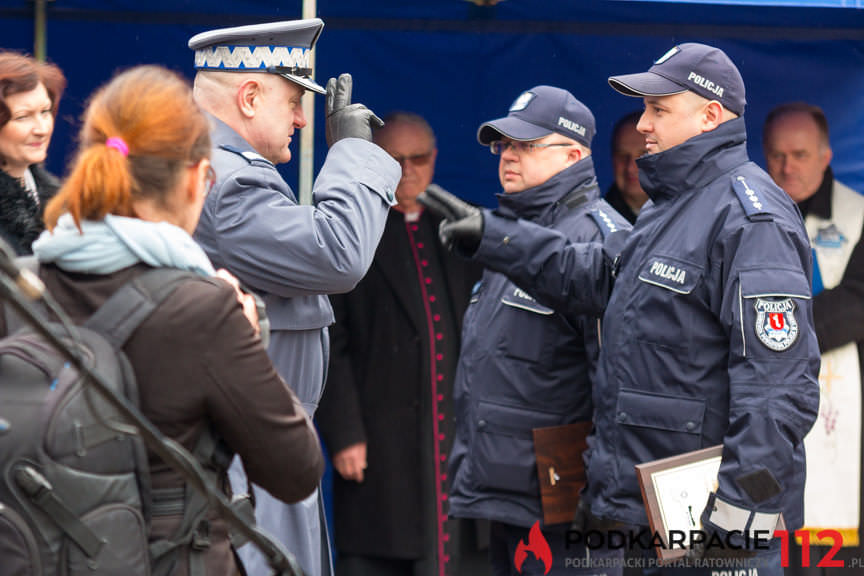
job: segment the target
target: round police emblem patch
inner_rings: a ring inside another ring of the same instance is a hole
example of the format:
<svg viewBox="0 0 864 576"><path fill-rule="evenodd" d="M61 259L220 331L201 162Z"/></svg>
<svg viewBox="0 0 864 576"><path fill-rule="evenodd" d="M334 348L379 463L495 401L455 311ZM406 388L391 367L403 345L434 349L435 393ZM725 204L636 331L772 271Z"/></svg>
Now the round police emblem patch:
<svg viewBox="0 0 864 576"><path fill-rule="evenodd" d="M791 297L780 300L767 300L759 298L754 304L756 312L755 330L760 341L768 348L775 351L783 351L789 348L796 340L799 333L798 325L794 314L796 306Z"/></svg>

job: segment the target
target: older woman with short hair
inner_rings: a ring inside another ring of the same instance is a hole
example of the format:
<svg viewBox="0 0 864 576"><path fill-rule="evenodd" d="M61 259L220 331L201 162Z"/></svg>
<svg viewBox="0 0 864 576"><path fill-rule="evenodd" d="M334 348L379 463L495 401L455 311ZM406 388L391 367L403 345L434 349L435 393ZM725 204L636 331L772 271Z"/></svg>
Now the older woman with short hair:
<svg viewBox="0 0 864 576"><path fill-rule="evenodd" d="M42 167L53 131L60 98L66 85L65 77L56 65L43 63L25 55L14 52L0 51L0 236L20 255L31 253L31 244L44 229L42 214L47 201L57 193L59 181Z"/></svg>

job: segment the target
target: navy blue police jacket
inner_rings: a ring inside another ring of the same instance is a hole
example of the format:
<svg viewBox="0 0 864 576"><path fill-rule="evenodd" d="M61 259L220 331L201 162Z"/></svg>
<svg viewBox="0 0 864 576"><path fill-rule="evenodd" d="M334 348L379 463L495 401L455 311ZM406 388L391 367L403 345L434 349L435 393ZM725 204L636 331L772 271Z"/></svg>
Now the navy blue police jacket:
<svg viewBox="0 0 864 576"><path fill-rule="evenodd" d="M592 419L590 378L595 370L599 348L598 331L599 315L566 318L534 300L528 293L503 275L487 270L474 289L464 318L460 359L454 387L456 434L450 456L448 475L452 479L449 514L457 517L489 519L526 527L543 520L531 429ZM498 213L507 218L523 218L559 232L575 242L602 241L604 234L630 225L601 199L590 156L565 169L541 185L519 193L498 195Z"/></svg>
<svg viewBox="0 0 864 576"><path fill-rule="evenodd" d="M651 198L627 238L615 234L604 243L577 243L528 223L485 213L484 236L475 257L489 267L507 274L543 303L569 314L596 312L605 306L603 339L595 390L595 433L588 443L588 496L592 514L637 525L648 524L634 465L718 444L724 446L717 487L701 515L704 527L737 538L735 531L771 534L781 512L788 530L802 526L805 473L803 438L815 421L819 399L818 374L820 358L812 320L810 246L798 208L767 174L747 158L744 118L738 118L663 152L639 159L640 182Z"/></svg>

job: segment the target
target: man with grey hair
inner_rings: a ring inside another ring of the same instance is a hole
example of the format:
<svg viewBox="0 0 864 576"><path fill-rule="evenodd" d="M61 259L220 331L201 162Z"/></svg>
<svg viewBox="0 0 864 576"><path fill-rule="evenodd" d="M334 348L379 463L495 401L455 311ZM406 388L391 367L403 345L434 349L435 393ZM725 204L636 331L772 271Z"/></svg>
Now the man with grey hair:
<svg viewBox="0 0 864 576"><path fill-rule="evenodd" d="M844 534L845 545L833 557L847 562L862 555L862 545L850 546L852 534L860 534L862 499L862 418L861 391L864 354L864 244L861 239L864 222L864 197L836 179L830 165L832 158L827 118L821 108L804 102L789 102L776 107L767 115L763 130L763 147L768 172L779 186L795 201L804 217L813 252L813 310L815 329L822 355L819 418L805 440L807 455L807 483L805 489L805 527L812 527L811 542L816 542L819 530L834 529ZM787 571L788 575L825 574L830 568L800 566L800 549L796 547L791 551L793 561ZM811 550L813 559L826 557L831 546L822 546Z"/></svg>
<svg viewBox="0 0 864 576"><path fill-rule="evenodd" d="M313 416L323 390L329 347L327 328L335 319L326 294L350 291L363 276L372 262L400 174L398 163L371 141L372 125L382 122L362 104L351 104L352 79L347 73L327 83L327 158L314 186L312 205L301 205L275 168L277 164L290 161L293 135L307 123L301 101L305 89L324 94L325 90L311 79L310 53L324 25L319 18L216 30L199 34L189 41L196 63L194 98L212 118L213 165L217 179L205 202L195 236L216 267L224 267L261 296L267 305L271 331L268 351L280 375L294 389L309 414ZM296 557L308 576L328 576L331 572L327 539L319 493L288 507L258 488L254 489L258 525L276 535ZM263 576L270 572L261 554L247 545L239 551L250 575ZM247 492L246 479L237 460L231 470L234 493Z"/></svg>

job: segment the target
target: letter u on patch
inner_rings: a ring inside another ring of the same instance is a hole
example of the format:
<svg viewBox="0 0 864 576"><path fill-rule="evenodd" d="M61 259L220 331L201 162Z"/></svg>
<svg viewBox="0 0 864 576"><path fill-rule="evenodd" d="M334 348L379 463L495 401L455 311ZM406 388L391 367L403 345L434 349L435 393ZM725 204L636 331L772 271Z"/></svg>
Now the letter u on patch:
<svg viewBox="0 0 864 576"><path fill-rule="evenodd" d="M799 328L795 315L796 305L791 298L772 301L758 298L754 304L756 312L755 329L759 341L768 348L775 351L784 351L791 347L797 339L799 332Z"/></svg>

